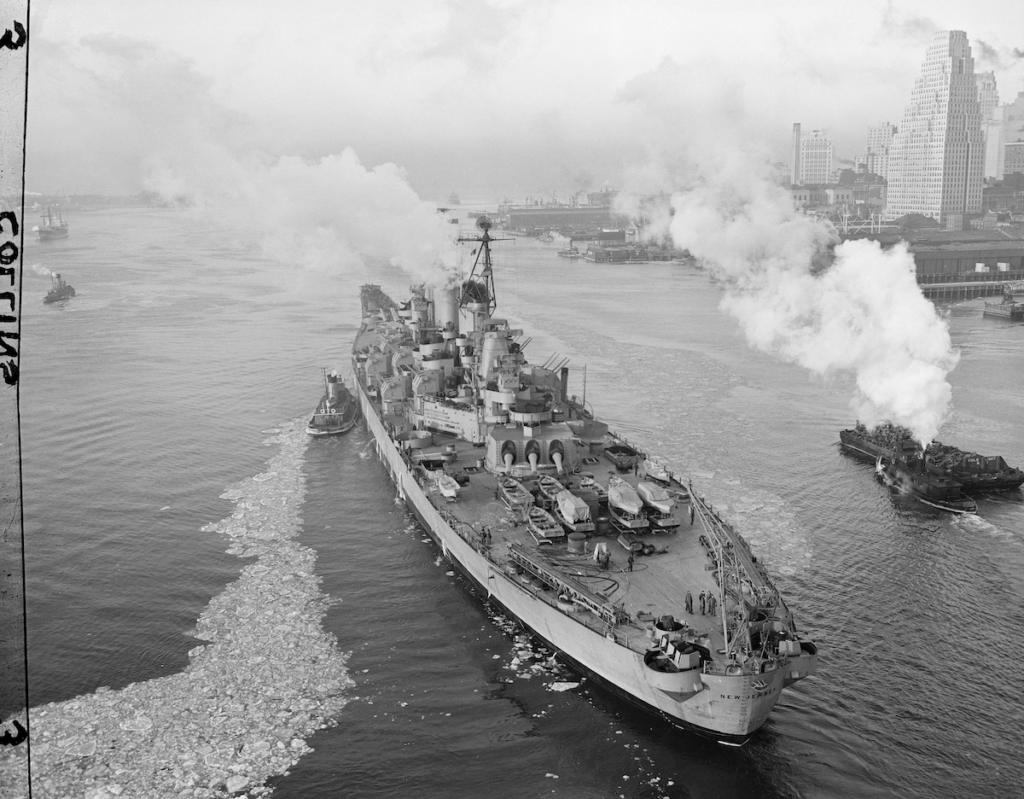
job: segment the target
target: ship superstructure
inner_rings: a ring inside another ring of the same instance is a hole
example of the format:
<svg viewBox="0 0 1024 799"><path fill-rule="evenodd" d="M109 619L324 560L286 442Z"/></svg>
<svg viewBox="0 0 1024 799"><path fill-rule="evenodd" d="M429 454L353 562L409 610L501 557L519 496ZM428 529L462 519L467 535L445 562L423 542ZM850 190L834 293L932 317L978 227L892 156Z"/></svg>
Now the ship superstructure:
<svg viewBox="0 0 1024 799"><path fill-rule="evenodd" d="M558 652L563 660L630 700L680 726L732 743L742 742L764 723L784 687L816 671L817 646L800 634L781 595L740 535L680 477L634 444L609 431L569 389L566 364L534 365L525 358L523 332L497 316L488 218L478 219L477 256L469 277L457 286L435 291L415 286L408 302L395 306L377 286L363 286L363 322L352 349L357 395L380 456L405 501L448 558L489 598ZM621 470L620 458L602 458L604 451L636 453L629 470ZM649 474L639 468L645 461L660 467Z"/></svg>

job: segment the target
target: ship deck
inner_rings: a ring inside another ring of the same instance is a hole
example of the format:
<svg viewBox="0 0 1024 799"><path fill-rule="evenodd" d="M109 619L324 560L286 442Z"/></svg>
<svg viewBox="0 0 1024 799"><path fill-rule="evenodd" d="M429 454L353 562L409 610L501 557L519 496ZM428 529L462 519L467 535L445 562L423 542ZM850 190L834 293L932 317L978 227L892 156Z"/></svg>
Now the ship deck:
<svg viewBox="0 0 1024 799"><path fill-rule="evenodd" d="M610 605L621 605L633 621L615 628L642 652L646 649L646 625L636 621L670 615L692 628L694 637L707 637L709 649L724 647L724 637L716 616L701 615L698 598L701 591L718 592L712 573L715 567L700 541L702 527L690 524L687 504L676 509L683 523L672 532L649 530L636 536L639 541L655 546L655 555L636 555L630 571L628 550L619 543L619 532L599 518L597 531L587 535L585 553L570 553L568 535L552 542L537 543L522 515L517 516L497 495L498 477L476 466L481 451L467 442L452 438L443 440L442 445L455 445L455 458L447 472L468 480L453 501L442 496L431 479L420 481L432 503L473 532L479 541L485 526L490 535L489 558L504 566L510 563L511 544L534 563L571 581ZM632 473L619 473L611 462L601 457L585 464L587 470L604 486L616 474L635 487L639 479ZM607 628L607 621L594 612L578 605L577 616L581 622ZM606 569L598 565L593 555L602 543L611 555ZM550 601L557 602L558 590L544 590L539 579L534 587L551 594ZM688 590L692 596L694 613L686 613L685 596ZM535 482L525 477L521 481L529 491Z"/></svg>
<svg viewBox="0 0 1024 799"><path fill-rule="evenodd" d="M722 573L712 554L731 564L737 564L743 573L743 590L781 602L762 565L756 562L742 538L713 514L709 506L698 500L693 514L687 488L674 477L667 489L681 497L673 512L681 524L669 530L654 527L632 532L640 543L654 546L654 554L635 554L631 570L628 550L619 541L620 531L614 528L604 506L596 520L597 530L586 535L584 553L570 551L569 535L541 543L531 534L524 510L513 511L500 497L497 475L484 466L484 449L458 437L434 432L432 446L407 452L405 462L428 498L457 534L501 570L517 579L541 600L565 610L565 596L573 597L571 617L641 653L649 650L651 623L667 614L688 627L683 636L707 649L715 660L726 648L722 602L726 597L715 578ZM613 474L635 488L644 479L631 468L624 473L606 456L587 458L580 468L606 488ZM541 472L517 479L537 497L536 477L549 473L576 494L579 475ZM367 397L392 437L408 429L405 417L382 415L380 402L371 394ZM443 461L443 471L461 482L457 498L444 497L434 476ZM361 352L379 340L370 325L358 333L353 352ZM702 591L716 596L716 614L702 614L698 597ZM597 562L593 554L603 544L610 556L606 568ZM737 591L728 589L734 613L741 605ZM687 612L685 600L688 591L692 598L692 612ZM632 444L613 434L614 443Z"/></svg>

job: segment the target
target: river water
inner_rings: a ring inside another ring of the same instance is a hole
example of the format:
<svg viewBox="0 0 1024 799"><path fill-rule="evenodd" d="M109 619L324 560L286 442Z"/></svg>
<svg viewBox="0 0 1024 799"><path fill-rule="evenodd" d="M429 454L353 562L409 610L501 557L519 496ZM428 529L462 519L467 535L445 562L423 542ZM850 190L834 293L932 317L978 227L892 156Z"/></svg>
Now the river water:
<svg viewBox="0 0 1024 799"><path fill-rule="evenodd" d="M308 740L315 751L272 782L277 796L614 797L931 797L1015 794L1024 780L1018 752L1023 725L1024 497L1019 493L981 499L978 518L938 514L893 498L873 480L872 469L838 453L838 430L851 425L852 376L819 378L747 347L732 320L717 309L722 289L704 272L685 264L601 265L557 259L555 245L520 239L503 245L496 272L499 312L532 336L526 357L539 363L555 352L571 359L571 383L614 427L686 472L750 543L821 650L819 674L788 690L761 732L742 749L724 747L668 727L588 683L559 691L577 678L554 665L473 593L399 503L364 429L306 446L302 543L316 550L323 591L336 600L323 622L349 656L352 696L335 724ZM369 279L402 298L411 279L387 264L332 274L276 264L215 226L171 210L127 209L72 215L68 240L27 247L24 286L22 419L31 703L35 705L175 673L185 668L197 617L246 564L203 527L232 513L224 489L260 472L270 456L264 431L308 413L321 394L321 366L347 370L347 353L359 320L358 286ZM1024 464L1024 325L983 318L979 300L945 309L961 361L952 374L954 411L939 436L945 442ZM42 305L47 269L62 272L79 293L63 307Z"/></svg>

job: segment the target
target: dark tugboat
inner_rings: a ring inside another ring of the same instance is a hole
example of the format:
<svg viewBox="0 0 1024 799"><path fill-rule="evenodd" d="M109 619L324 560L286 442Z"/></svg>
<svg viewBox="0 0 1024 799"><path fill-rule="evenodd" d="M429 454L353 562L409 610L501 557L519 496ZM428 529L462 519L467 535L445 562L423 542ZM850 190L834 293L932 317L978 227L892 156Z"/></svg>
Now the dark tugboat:
<svg viewBox="0 0 1024 799"><path fill-rule="evenodd" d="M986 302L983 311L983 316L1009 319L1011 321L1024 321L1024 281L1018 281L1006 285L1002 302Z"/></svg>
<svg viewBox="0 0 1024 799"><path fill-rule="evenodd" d="M1024 471L1008 465L1001 456L985 456L962 451L957 448L934 441L923 452L923 468L929 474L959 482L962 492L969 493L1013 490L1024 484ZM886 461L900 458L905 450L920 451L920 446L914 441L912 433L906 428L888 423L883 424L870 431L859 422L855 429L840 431L841 449L847 454L873 462L882 456Z"/></svg>
<svg viewBox="0 0 1024 799"><path fill-rule="evenodd" d="M312 417L307 426L307 433L316 436L334 435L346 432L356 424L360 414L358 405L336 372L332 372L328 375L324 372L325 392Z"/></svg>
<svg viewBox="0 0 1024 799"><path fill-rule="evenodd" d="M57 274L51 274L51 289L45 296L43 302L48 304L65 300L76 295L75 289L64 281L59 273Z"/></svg>
<svg viewBox="0 0 1024 799"><path fill-rule="evenodd" d="M977 513L976 503L962 493L962 484L948 477L934 474L929 471L920 451L912 444L894 457L879 456L876 462L876 478L895 491L912 494L922 503L938 509L955 513Z"/></svg>

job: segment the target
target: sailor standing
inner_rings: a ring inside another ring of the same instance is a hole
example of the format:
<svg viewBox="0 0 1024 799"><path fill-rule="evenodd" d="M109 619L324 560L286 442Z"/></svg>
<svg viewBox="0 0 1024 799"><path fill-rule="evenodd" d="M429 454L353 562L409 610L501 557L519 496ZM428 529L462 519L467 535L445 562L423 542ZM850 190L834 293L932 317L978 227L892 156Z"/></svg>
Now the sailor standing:
<svg viewBox="0 0 1024 799"><path fill-rule="evenodd" d="M706 605L706 601L705 592L701 591L699 598L700 611L701 615L705 614Z"/></svg>
<svg viewBox="0 0 1024 799"><path fill-rule="evenodd" d="M685 597L685 609L687 613L692 615L693 611L693 604L691 592L687 591Z"/></svg>

